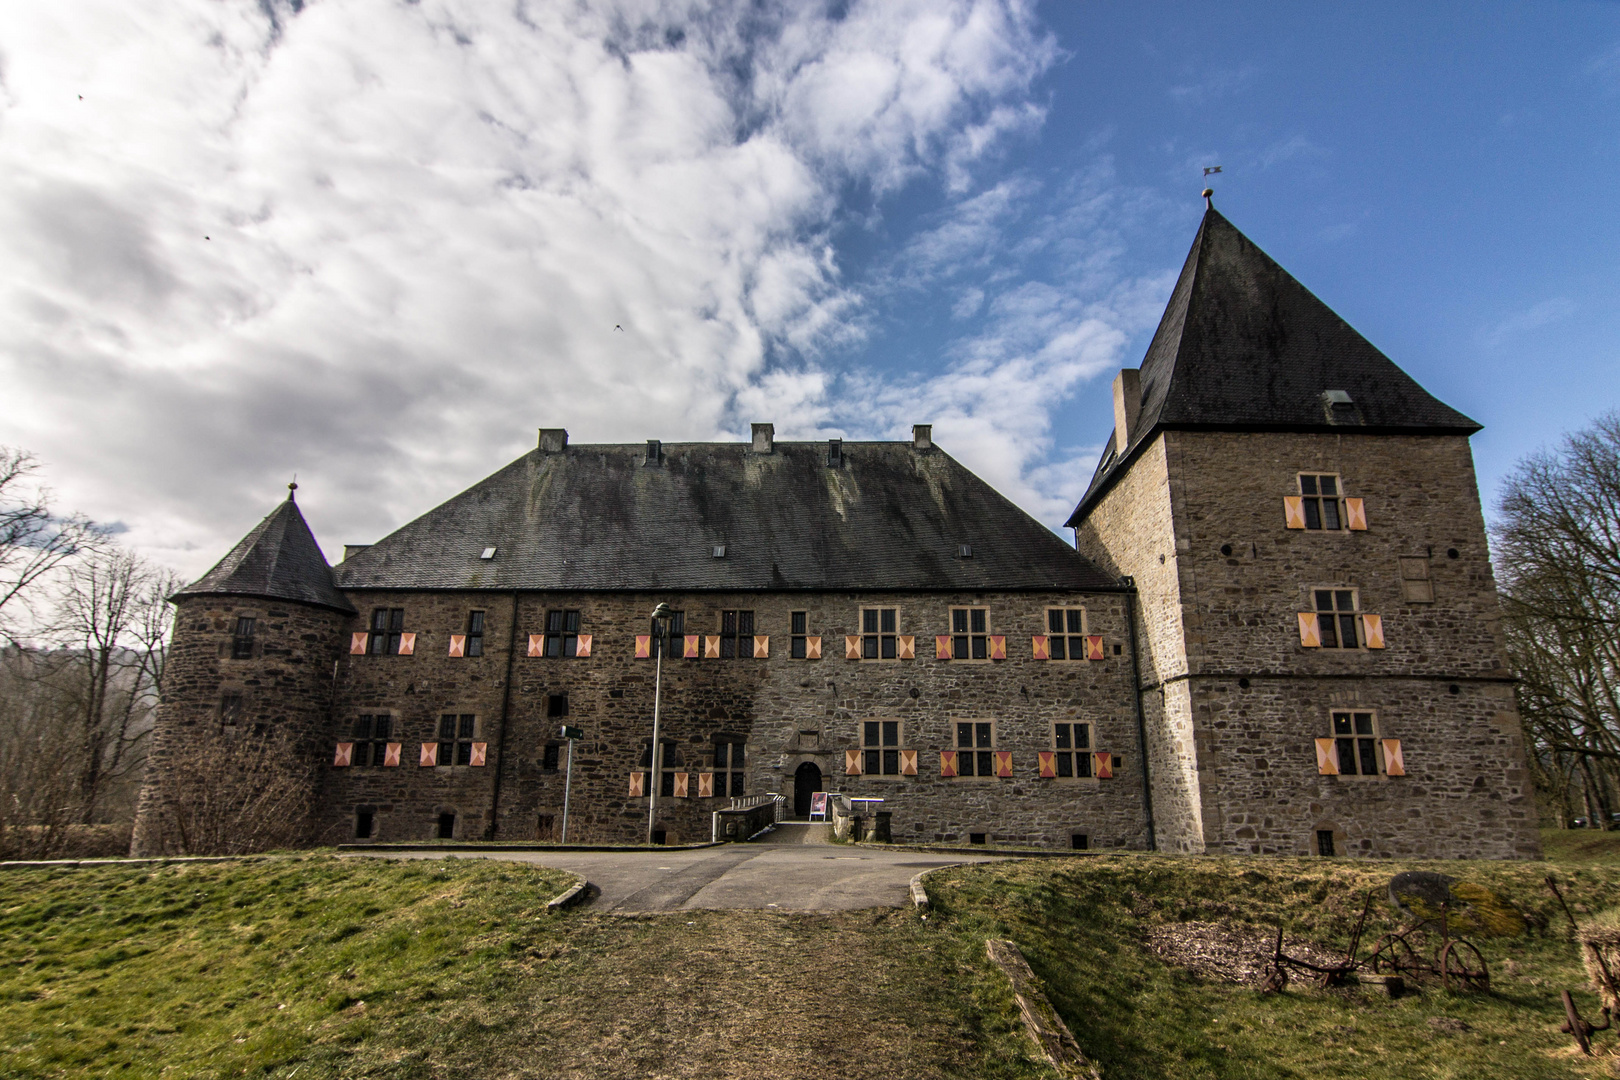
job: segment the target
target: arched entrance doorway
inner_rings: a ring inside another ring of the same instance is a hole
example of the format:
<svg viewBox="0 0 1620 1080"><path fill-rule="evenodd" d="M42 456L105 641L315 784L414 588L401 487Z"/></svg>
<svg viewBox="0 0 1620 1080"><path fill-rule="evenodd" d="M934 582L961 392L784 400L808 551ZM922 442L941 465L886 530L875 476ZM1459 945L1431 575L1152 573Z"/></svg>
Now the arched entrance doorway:
<svg viewBox="0 0 1620 1080"><path fill-rule="evenodd" d="M822 773L818 766L810 762L805 762L799 766L795 773L794 794L794 818L803 819L809 817L812 794L823 790Z"/></svg>

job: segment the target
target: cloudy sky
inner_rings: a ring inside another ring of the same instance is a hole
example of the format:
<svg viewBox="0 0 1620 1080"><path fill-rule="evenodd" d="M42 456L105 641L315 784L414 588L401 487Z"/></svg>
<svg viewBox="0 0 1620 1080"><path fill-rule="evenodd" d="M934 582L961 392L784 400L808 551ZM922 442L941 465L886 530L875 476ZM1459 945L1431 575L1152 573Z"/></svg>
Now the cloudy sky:
<svg viewBox="0 0 1620 1080"><path fill-rule="evenodd" d="M1475 445L1487 498L1513 461L1620 402L1620 6L1604 3L1495 5L1097 4L970 0L816 2L632 0L64 0L0 6L0 440L41 456L61 503L124 529L127 541L186 574L200 573L274 505L296 472L300 501L328 552L377 538L533 446L536 427L567 426L574 442L744 438L749 421L774 421L779 437L896 438L929 421L939 443L1055 528L1082 489L1112 421L1107 386L1116 367L1137 364L1198 223L1203 166L1222 165L1215 201L1231 219L1431 390L1488 426Z"/></svg>

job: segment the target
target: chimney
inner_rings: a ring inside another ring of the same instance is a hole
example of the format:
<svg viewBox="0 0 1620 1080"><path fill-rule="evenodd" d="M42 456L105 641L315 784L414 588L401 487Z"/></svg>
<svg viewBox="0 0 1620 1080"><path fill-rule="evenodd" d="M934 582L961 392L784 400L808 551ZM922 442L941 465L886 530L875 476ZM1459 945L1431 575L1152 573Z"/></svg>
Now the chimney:
<svg viewBox="0 0 1620 1080"><path fill-rule="evenodd" d="M544 453L561 453L566 450L568 439L568 432L564 429L539 429L538 449Z"/></svg>
<svg viewBox="0 0 1620 1080"><path fill-rule="evenodd" d="M752 452L762 454L771 454L773 449L774 427L771 423L753 423L751 427L752 431Z"/></svg>
<svg viewBox="0 0 1620 1080"><path fill-rule="evenodd" d="M1140 405L1140 393L1139 368L1122 368L1113 383L1115 423L1115 451L1118 456L1124 454L1137 434Z"/></svg>
<svg viewBox="0 0 1620 1080"><path fill-rule="evenodd" d="M917 424L912 427L914 449L920 451L932 449L931 424Z"/></svg>

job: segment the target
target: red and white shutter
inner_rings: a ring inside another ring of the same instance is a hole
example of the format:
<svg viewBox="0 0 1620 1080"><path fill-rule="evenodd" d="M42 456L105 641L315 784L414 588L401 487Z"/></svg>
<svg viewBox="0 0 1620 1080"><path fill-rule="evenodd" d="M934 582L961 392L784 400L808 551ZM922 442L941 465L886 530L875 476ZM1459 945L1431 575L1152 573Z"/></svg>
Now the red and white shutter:
<svg viewBox="0 0 1620 1080"><path fill-rule="evenodd" d="M544 657L544 635L540 634L532 634L528 636L528 646L527 655L530 657Z"/></svg>
<svg viewBox="0 0 1620 1080"><path fill-rule="evenodd" d="M917 750L901 750L899 754L900 760L900 774L906 776L917 776Z"/></svg>
<svg viewBox="0 0 1620 1080"><path fill-rule="evenodd" d="M475 742L471 744L470 766L485 766L487 757L487 742Z"/></svg>
<svg viewBox="0 0 1620 1080"><path fill-rule="evenodd" d="M1043 634L1032 637L1032 655L1035 660L1050 660L1049 638Z"/></svg>
<svg viewBox="0 0 1620 1080"><path fill-rule="evenodd" d="M703 798L713 797L713 772L698 773L698 797Z"/></svg>
<svg viewBox="0 0 1620 1080"><path fill-rule="evenodd" d="M1055 752L1038 752L1039 774L1041 778L1056 778Z"/></svg>
<svg viewBox="0 0 1620 1080"><path fill-rule="evenodd" d="M1317 614L1313 612L1301 612L1297 614L1298 628L1301 646L1309 648L1317 648L1321 647L1320 629Z"/></svg>
<svg viewBox="0 0 1620 1080"><path fill-rule="evenodd" d="M1086 660L1091 661L1102 661L1105 657L1103 636L1098 635L1086 636Z"/></svg>
<svg viewBox="0 0 1620 1080"><path fill-rule="evenodd" d="M645 780L646 774L643 772L633 772L629 774L628 797L643 797L645 794Z"/></svg>
<svg viewBox="0 0 1620 1080"><path fill-rule="evenodd" d="M861 751L857 750L845 750L845 775L861 775Z"/></svg>
<svg viewBox="0 0 1620 1080"><path fill-rule="evenodd" d="M651 635L637 635L635 639L635 658L651 658Z"/></svg>
<svg viewBox="0 0 1620 1080"><path fill-rule="evenodd" d="M1315 743L1318 771L1320 775L1340 775L1336 740L1332 738L1316 738Z"/></svg>
<svg viewBox="0 0 1620 1080"><path fill-rule="evenodd" d="M402 743L392 742L386 744L384 766L387 767L397 767L401 765L402 747Z"/></svg>
<svg viewBox="0 0 1620 1080"><path fill-rule="evenodd" d="M753 640L754 642L754 658L759 659L767 659L769 656L769 635L756 635Z"/></svg>
<svg viewBox="0 0 1620 1080"><path fill-rule="evenodd" d="M581 658L586 658L591 657L592 635L586 634L581 634L577 636L576 647L576 657Z"/></svg>
<svg viewBox="0 0 1620 1080"><path fill-rule="evenodd" d="M989 639L989 648L990 659L995 660L1004 660L1007 658L1006 647L1006 640L1005 636L991 636Z"/></svg>
<svg viewBox="0 0 1620 1080"><path fill-rule="evenodd" d="M1363 498L1345 498L1345 502L1347 525L1348 529L1356 531L1366 531L1368 527Z"/></svg>
<svg viewBox="0 0 1620 1080"><path fill-rule="evenodd" d="M449 637L448 655L451 657L465 657L465 643L466 639L465 635L453 634Z"/></svg>
<svg viewBox="0 0 1620 1080"><path fill-rule="evenodd" d="M1287 496L1283 498L1285 509L1285 524L1287 529L1305 529L1306 525L1301 496Z"/></svg>
<svg viewBox="0 0 1620 1080"><path fill-rule="evenodd" d="M425 742L420 744L419 767L432 767L437 765L438 746L437 742Z"/></svg>
<svg viewBox="0 0 1620 1080"><path fill-rule="evenodd" d="M369 636L368 632L355 632L351 634L351 646L350 653L353 655L361 655L366 654Z"/></svg>
<svg viewBox="0 0 1620 1080"><path fill-rule="evenodd" d="M1113 755L1108 752L1093 752L1093 775L1099 779L1113 779Z"/></svg>
<svg viewBox="0 0 1620 1080"><path fill-rule="evenodd" d="M684 635L684 658L699 658L701 635Z"/></svg>
<svg viewBox="0 0 1620 1080"><path fill-rule="evenodd" d="M1390 776L1406 776L1401 747L1401 741L1397 739L1383 739L1382 743L1386 774Z"/></svg>
<svg viewBox="0 0 1620 1080"><path fill-rule="evenodd" d="M336 746L336 750L333 763L334 767L350 767L352 760L353 742L338 742Z"/></svg>
<svg viewBox="0 0 1620 1080"><path fill-rule="evenodd" d="M1367 649L1385 649L1385 640L1380 615L1374 614L1364 614L1362 618L1365 641Z"/></svg>
<svg viewBox="0 0 1620 1080"><path fill-rule="evenodd" d="M958 756L956 751L940 751L940 776L945 777L956 777L958 773Z"/></svg>
<svg viewBox="0 0 1620 1080"><path fill-rule="evenodd" d="M936 659L949 660L953 658L953 650L951 637L946 635L938 635L936 638Z"/></svg>
<svg viewBox="0 0 1620 1080"><path fill-rule="evenodd" d="M857 660L861 659L861 650L860 637L856 635L846 635L846 660Z"/></svg>
<svg viewBox="0 0 1620 1080"><path fill-rule="evenodd" d="M704 646L704 652L705 658L720 658L720 636L716 635L709 635L705 637Z"/></svg>
<svg viewBox="0 0 1620 1080"><path fill-rule="evenodd" d="M915 660L915 636L909 635L898 636L898 658L902 660Z"/></svg>
<svg viewBox="0 0 1620 1080"><path fill-rule="evenodd" d="M415 632L409 633L401 633L400 638L399 655L414 655L414 651L417 635Z"/></svg>
<svg viewBox="0 0 1620 1080"><path fill-rule="evenodd" d="M689 787L689 774L685 772L675 772L674 776L673 797L678 798L687 798Z"/></svg>
<svg viewBox="0 0 1620 1080"><path fill-rule="evenodd" d="M822 638L818 636L806 637L806 659L821 659Z"/></svg>
<svg viewBox="0 0 1620 1080"><path fill-rule="evenodd" d="M1009 778L1013 775L1012 760L1012 753L1008 751L997 751L993 754L995 769L995 775L1000 778Z"/></svg>

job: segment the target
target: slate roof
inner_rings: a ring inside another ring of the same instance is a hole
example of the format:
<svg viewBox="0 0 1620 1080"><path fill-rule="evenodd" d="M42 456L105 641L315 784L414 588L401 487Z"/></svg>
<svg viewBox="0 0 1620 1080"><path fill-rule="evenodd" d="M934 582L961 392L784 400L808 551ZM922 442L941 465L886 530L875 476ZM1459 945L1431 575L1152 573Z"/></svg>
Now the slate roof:
<svg viewBox="0 0 1620 1080"><path fill-rule="evenodd" d="M1112 437L1088 489L1067 524L1076 525L1140 449L1161 430L1329 431L1389 434L1473 434L1481 425L1436 399L1211 207L1205 215L1140 370L1141 405L1137 430L1125 454L1114 454ZM1322 396L1331 389L1347 392L1350 404L1331 407Z"/></svg>
<svg viewBox="0 0 1620 1080"><path fill-rule="evenodd" d="M247 535L213 569L196 582L176 593L172 599L205 595L226 595L285 600L325 607L351 614L356 610L334 586L332 571L290 493L288 498Z"/></svg>
<svg viewBox="0 0 1620 1080"><path fill-rule="evenodd" d="M909 443L845 442L841 467L827 466L827 443L776 442L772 453L754 453L749 443L664 443L658 464L648 465L645 444L573 445L560 452L533 451L337 566L337 584L345 589L681 590L945 590L1098 589L1119 584L937 447L919 451ZM972 557L959 557L961 544L972 545ZM482 549L493 546L494 558L480 559Z"/></svg>

